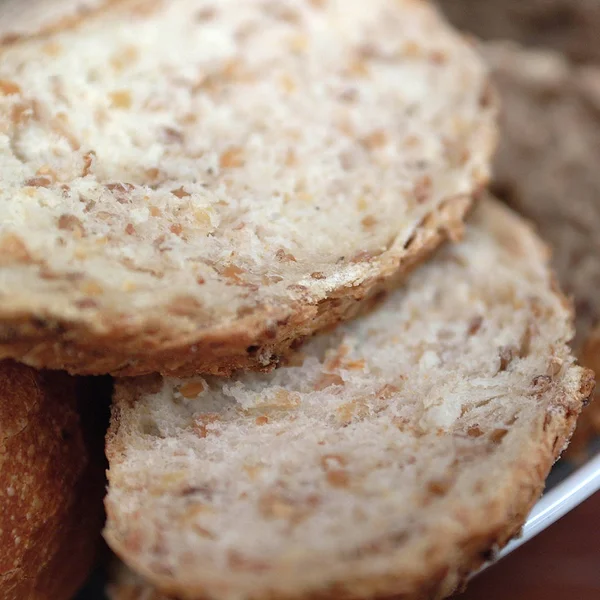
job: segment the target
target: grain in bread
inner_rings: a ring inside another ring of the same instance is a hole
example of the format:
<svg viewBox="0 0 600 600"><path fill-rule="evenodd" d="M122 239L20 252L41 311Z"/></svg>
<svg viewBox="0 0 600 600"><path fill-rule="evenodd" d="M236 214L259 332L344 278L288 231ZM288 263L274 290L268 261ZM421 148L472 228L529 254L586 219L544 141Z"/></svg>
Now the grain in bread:
<svg viewBox="0 0 600 600"><path fill-rule="evenodd" d="M486 182L495 135L495 101L483 63L471 47L447 26L428 3L415 0L288 0L284 1L132 0L113 3L74 23L0 47L0 208L4 214L0 229L0 353L39 367L64 368L72 372L135 375L156 371L184 376L202 372L225 374L239 367L263 369L273 366L295 341L355 314L365 301L393 284L446 237L457 237L472 196Z"/></svg>
<svg viewBox="0 0 600 600"><path fill-rule="evenodd" d="M600 3L596 0L436 0L450 21L458 27L489 40L511 39L528 46L535 46L551 48L563 53L576 62L598 62L600 58L600 40L598 33L600 26Z"/></svg>
<svg viewBox="0 0 600 600"><path fill-rule="evenodd" d="M520 213L531 219L552 249L554 266L561 286L574 299L576 318L575 350L583 364L595 370L600 366L600 336L597 328L600 318L600 174L597 163L600 152L600 68L595 66L574 66L558 53L543 50L529 51L511 43L495 43L484 46L484 54L489 63L502 100L500 146L495 160L493 187L496 193ZM600 432L600 403L594 402L583 412L571 450L573 454L585 451L590 435Z"/></svg>
<svg viewBox="0 0 600 600"><path fill-rule="evenodd" d="M102 448L103 425L98 419L99 403L89 403L89 398L78 398L76 381L64 373L35 371L29 367L5 360L0 365L0 596L3 600L70 600L85 579L95 559L103 521L104 470L105 466Z"/></svg>
<svg viewBox="0 0 600 600"><path fill-rule="evenodd" d="M157 376L118 381L107 445L110 468L105 538L120 557L159 589L185 599L298 598L365 598L398 595L404 599L441 598L453 592L469 573L518 532L530 508L540 495L547 473L569 439L576 418L593 385L591 373L574 365L567 343L572 333L571 307L556 288L547 264L548 252L528 226L507 209L489 199L479 206L463 243L447 247L371 313L307 344L291 365L268 374L245 374L228 381L219 378L163 379Z"/></svg>

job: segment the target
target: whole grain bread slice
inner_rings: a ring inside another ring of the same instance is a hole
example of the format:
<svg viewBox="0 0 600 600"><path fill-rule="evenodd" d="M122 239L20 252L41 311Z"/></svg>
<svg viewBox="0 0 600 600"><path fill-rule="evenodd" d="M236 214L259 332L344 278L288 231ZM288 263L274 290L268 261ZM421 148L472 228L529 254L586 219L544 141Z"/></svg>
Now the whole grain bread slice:
<svg viewBox="0 0 600 600"><path fill-rule="evenodd" d="M594 387L592 373L576 366L567 344L572 334L571 308L556 287L547 263L548 252L525 222L497 203L489 199L479 206L463 243L450 246L411 276L405 288L394 293L369 314L307 344L292 364L268 374L245 374L230 380L216 378L162 379L158 376L118 381L106 449L110 462L105 538L121 558L159 589L182 598L365 598L398 595L404 599L441 598L453 592L466 576L516 533L541 492L550 467L567 443L582 405Z"/></svg>
<svg viewBox="0 0 600 600"><path fill-rule="evenodd" d="M37 367L63 368L73 372L136 375L157 371L181 376L205 372L222 375L240 367L268 369L298 340L357 313L369 298L392 285L445 238L457 236L472 195L485 184L495 136L495 101L482 60L425 2L410 0L236 1L184 0L122 0L37 35L23 36L0 47L0 256L0 356L11 356Z"/></svg>
<svg viewBox="0 0 600 600"><path fill-rule="evenodd" d="M545 50L530 51L511 43L484 44L483 49L502 99L500 147L495 159L493 186L496 193L516 210L533 221L553 251L553 263L560 285L574 300L576 320L575 351L584 365L597 371L600 366L600 297L600 174L596 160L600 153L600 68L593 66L573 66L560 54ZM570 453L584 455L590 435L600 432L600 403L594 402L582 414Z"/></svg>

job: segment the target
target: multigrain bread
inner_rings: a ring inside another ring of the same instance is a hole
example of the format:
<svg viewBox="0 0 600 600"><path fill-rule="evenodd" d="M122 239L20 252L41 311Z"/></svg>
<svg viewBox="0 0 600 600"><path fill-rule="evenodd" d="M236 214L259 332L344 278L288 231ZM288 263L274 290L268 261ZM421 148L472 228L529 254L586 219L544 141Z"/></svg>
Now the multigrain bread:
<svg viewBox="0 0 600 600"><path fill-rule="evenodd" d="M464 40L450 30L426 2L411 0L220 1L198 0L127 0L100 7L93 15L41 35L21 39L0 48L0 210L0 353L39 367L63 368L72 372L135 375L156 371L182 376L204 372L226 374L239 367L268 369L299 339L354 315L366 301L398 280L446 237L457 237L473 194L485 184L495 137L495 102L482 61Z"/></svg>
<svg viewBox="0 0 600 600"><path fill-rule="evenodd" d="M596 0L436 0L451 22L460 28L489 40L511 39L526 45L552 48L563 53L576 62L598 62L600 58L600 40L598 33L600 26L600 3Z"/></svg>
<svg viewBox="0 0 600 600"><path fill-rule="evenodd" d="M98 418L99 405L78 397L75 380L64 373L35 371L28 367L4 360L0 366L0 599L5 600L70 600L85 579L95 559L103 522L104 462L102 443L102 425Z"/></svg>
<svg viewBox="0 0 600 600"><path fill-rule="evenodd" d="M520 213L534 221L541 234L552 248L554 265L561 287L574 298L576 319L575 350L583 364L595 370L600 367L600 330L596 329L600 318L600 173L596 160L600 153L600 67L573 67L559 54L547 51L528 51L508 43L497 43L484 46L484 54L489 63L502 99L500 146L495 160L493 187L496 193ZM600 431L600 403L594 402L582 415L572 449L578 451L584 448L591 433Z"/></svg>
<svg viewBox="0 0 600 600"><path fill-rule="evenodd" d="M245 374L228 381L219 378L163 379L157 376L118 381L107 445L110 468L105 538L118 555L159 589L183 598L362 598L398 595L404 599L441 598L453 592L466 576L518 532L528 512L541 493L547 473L569 439L583 402L593 390L592 373L574 365L567 343L572 333L571 308L555 285L547 264L547 251L525 223L505 208L489 200L479 206L463 243L450 246L411 276L405 288L394 293L371 313L307 344L292 365L267 374Z"/></svg>

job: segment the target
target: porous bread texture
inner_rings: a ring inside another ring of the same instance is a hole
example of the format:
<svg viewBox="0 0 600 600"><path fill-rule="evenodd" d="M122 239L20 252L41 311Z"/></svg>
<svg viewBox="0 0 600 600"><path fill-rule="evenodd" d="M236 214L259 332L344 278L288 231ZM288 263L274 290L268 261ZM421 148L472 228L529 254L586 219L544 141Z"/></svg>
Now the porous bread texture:
<svg viewBox="0 0 600 600"><path fill-rule="evenodd" d="M483 63L468 44L448 28L429 4L415 0L287 0L283 1L135 0L113 3L90 18L47 34L0 48L0 210L0 353L37 366L66 369L72 372L135 375L156 371L182 376L203 372L226 374L239 367L263 369L275 364L295 341L356 313L364 300L391 285L449 235L456 237L472 195L485 184L495 137L495 101Z"/></svg>
<svg viewBox="0 0 600 600"><path fill-rule="evenodd" d="M575 350L584 365L594 369L600 366L600 347L598 334L591 333L600 320L600 201L600 173L597 162L600 151L600 68L595 66L575 67L559 54L547 51L527 51L513 43L484 44L483 50L501 96L500 143L494 166L493 190L516 210L533 221L543 238L551 245L554 265L561 287L574 299L576 320ZM573 453L585 450L589 437L600 430L600 403L595 402L582 414L572 446Z"/></svg>
<svg viewBox="0 0 600 600"><path fill-rule="evenodd" d="M591 373L574 365L567 343L572 333L571 308L556 288L547 264L547 251L525 223L489 199L479 206L463 243L447 247L373 312L307 344L292 365L267 374L245 374L228 381L219 378L163 379L157 376L117 382L107 446L110 467L105 538L116 553L157 588L181 598L362 598L398 595L405 599L446 597L499 546L518 532L552 465L570 437L576 418L593 385Z"/></svg>
<svg viewBox="0 0 600 600"><path fill-rule="evenodd" d="M596 0L438 0L436 1L451 22L458 27L475 34L487 40L515 40L530 47L537 46L551 48L563 53L576 62L594 63L600 61L600 39L597 34L600 27L600 3Z"/></svg>
<svg viewBox="0 0 600 600"><path fill-rule="evenodd" d="M86 411L80 412L75 380L63 373L35 371L29 367L5 360L0 365L0 596L3 600L70 600L85 580L95 559L103 522L104 464L101 441L103 429L97 420L91 428Z"/></svg>

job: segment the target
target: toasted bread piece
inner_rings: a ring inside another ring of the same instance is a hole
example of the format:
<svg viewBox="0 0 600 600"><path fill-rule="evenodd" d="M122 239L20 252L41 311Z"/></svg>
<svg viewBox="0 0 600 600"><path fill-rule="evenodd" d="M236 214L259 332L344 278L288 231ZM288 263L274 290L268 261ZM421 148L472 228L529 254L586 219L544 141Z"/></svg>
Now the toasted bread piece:
<svg viewBox="0 0 600 600"><path fill-rule="evenodd" d="M269 374L246 374L229 381L217 378L163 379L157 376L118 382L107 443L110 468L105 538L120 557L159 589L182 598L365 598L398 595L404 599L442 598L454 591L473 570L518 532L528 512L541 493L548 470L567 443L584 400L592 393L593 374L575 365L567 344L572 332L571 308L557 289L547 265L547 251L527 225L507 209L489 199L478 208L463 243L450 246L411 276L406 285L371 313L307 344L294 364Z"/></svg>
<svg viewBox="0 0 600 600"><path fill-rule="evenodd" d="M103 522L104 469L105 465L102 449L102 425L97 418L99 404L90 402L88 398L78 398L75 380L64 373L35 371L29 367L5 360L0 365L0 515L0 597L4 600L70 600L85 579L95 558Z"/></svg>
<svg viewBox="0 0 600 600"><path fill-rule="evenodd" d="M600 67L574 67L559 54L548 51L529 51L509 43L486 44L484 51L502 98L501 140L494 167L494 191L516 210L533 221L552 249L554 266L560 283L566 293L574 298L576 319L576 332L574 347L583 364L595 370L600 366L600 334L592 332L600 320L600 173L597 162L600 151ZM584 450L590 435L600 431L600 403L595 402L583 413L572 447L573 451Z"/></svg>
<svg viewBox="0 0 600 600"><path fill-rule="evenodd" d="M436 0L452 23L483 38L492 40L509 39L517 41L528 46L538 46L552 48L565 54L571 59L578 62L596 62L600 60L600 39L597 34L600 27L600 3L596 0Z"/></svg>
<svg viewBox="0 0 600 600"><path fill-rule="evenodd" d="M0 356L15 357L33 366L66 369L74 373L142 374L155 371L177 375L226 374L239 367L267 369L297 341L354 314L379 291L392 286L446 237L457 237L473 194L485 184L495 137L495 102L482 61L466 42L448 28L427 2L411 0L289 0L283 1L135 0L110 3L89 16L0 48L0 210Z"/></svg>

